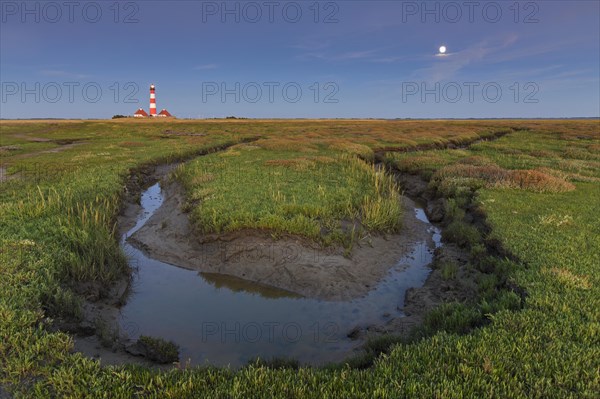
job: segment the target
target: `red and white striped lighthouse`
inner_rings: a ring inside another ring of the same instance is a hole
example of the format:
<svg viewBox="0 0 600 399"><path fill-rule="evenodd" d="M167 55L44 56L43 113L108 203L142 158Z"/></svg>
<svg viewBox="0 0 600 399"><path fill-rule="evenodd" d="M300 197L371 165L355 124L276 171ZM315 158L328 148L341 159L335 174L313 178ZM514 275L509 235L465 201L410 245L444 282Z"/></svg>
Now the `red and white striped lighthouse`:
<svg viewBox="0 0 600 399"><path fill-rule="evenodd" d="M156 105L155 88L154 84L151 84L150 89L150 109L149 107L150 115L151 117L155 117L157 113L156 112Z"/></svg>

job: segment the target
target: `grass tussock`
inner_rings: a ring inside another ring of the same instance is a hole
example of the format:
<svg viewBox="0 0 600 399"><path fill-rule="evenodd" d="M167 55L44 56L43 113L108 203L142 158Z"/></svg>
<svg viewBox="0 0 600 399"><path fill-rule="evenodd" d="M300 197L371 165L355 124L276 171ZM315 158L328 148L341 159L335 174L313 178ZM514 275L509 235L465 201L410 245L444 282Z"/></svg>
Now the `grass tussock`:
<svg viewBox="0 0 600 399"><path fill-rule="evenodd" d="M559 177L555 176L536 170L517 170L515 171L511 171L507 186L513 188L513 187L538 192L542 192L557 193L571 191L575 189L575 185Z"/></svg>
<svg viewBox="0 0 600 399"><path fill-rule="evenodd" d="M520 189L538 192L560 193L574 190L575 186L563 178L538 170L509 170L493 165L479 165L462 163L458 163L444 167L435 173L432 178L433 184L441 187L443 191L447 192L454 186L466 183L471 186L480 184L488 188L501 188Z"/></svg>
<svg viewBox="0 0 600 399"><path fill-rule="evenodd" d="M329 147L334 150L340 150L343 152L359 156L363 159L372 160L374 155L372 149L368 146L363 144L359 144L347 141L338 141L330 144Z"/></svg>
<svg viewBox="0 0 600 399"><path fill-rule="evenodd" d="M175 343L158 338L141 335L138 340L137 343L147 358L152 361L162 364L174 363L179 361L179 348Z"/></svg>
<svg viewBox="0 0 600 399"><path fill-rule="evenodd" d="M393 232L399 228L402 214L401 201L399 190L393 178L382 171L370 171L375 188L375 196L365 196L361 208L361 223L368 229L372 231Z"/></svg>

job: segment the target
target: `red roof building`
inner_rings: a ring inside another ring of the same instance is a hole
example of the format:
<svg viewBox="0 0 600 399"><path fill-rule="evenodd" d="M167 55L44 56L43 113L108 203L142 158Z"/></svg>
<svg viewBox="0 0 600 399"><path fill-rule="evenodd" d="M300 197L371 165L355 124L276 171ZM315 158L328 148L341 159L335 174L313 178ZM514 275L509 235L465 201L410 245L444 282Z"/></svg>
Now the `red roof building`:
<svg viewBox="0 0 600 399"><path fill-rule="evenodd" d="M134 113L134 117L148 117L148 114L141 108L140 108Z"/></svg>
<svg viewBox="0 0 600 399"><path fill-rule="evenodd" d="M158 117L172 117L172 116L166 109L162 109L160 113L159 112Z"/></svg>

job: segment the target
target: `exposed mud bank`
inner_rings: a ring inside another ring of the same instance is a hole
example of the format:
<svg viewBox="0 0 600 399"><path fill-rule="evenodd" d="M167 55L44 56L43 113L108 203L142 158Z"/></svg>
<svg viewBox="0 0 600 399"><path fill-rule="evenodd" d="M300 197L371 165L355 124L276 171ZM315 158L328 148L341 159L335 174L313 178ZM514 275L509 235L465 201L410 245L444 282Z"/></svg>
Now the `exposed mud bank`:
<svg viewBox="0 0 600 399"><path fill-rule="evenodd" d="M297 294L304 297L330 301L349 301L373 291L398 260L408 255L417 242L432 241L429 219L415 211L419 206L411 199L403 195L404 214L401 234L366 238L357 243L350 257L345 257L342 248L322 248L306 240L296 237L285 237L275 240L261 231L241 231L231 234L210 237L196 235L183 211L184 197L177 183L165 179L171 168L162 167L155 170L153 177L161 181L163 200L162 204L145 223L126 240L131 244L141 249L152 258L169 264L218 276L234 276L242 281L274 288L280 292ZM427 312L442 303L452 301L467 302L476 296L475 272L465 267L469 256L453 244L436 248L432 264L433 269L424 284L419 283L405 291L399 291L391 303L399 304L393 310L374 315L371 322L352 324L343 335L354 341L354 351L369 337L386 333L401 334L409 333L412 327L419 325ZM424 213L433 214L428 210L435 202L426 192L427 183L413 178L409 191L424 207ZM122 234L134 226L140 210L138 204L130 202L119 219ZM445 278L438 266L447 262L459 265L458 271L452 280ZM436 205L443 210L443 202Z"/></svg>
<svg viewBox="0 0 600 399"><path fill-rule="evenodd" d="M305 297L327 300L344 301L363 296L373 289L395 263L409 252L414 244L428 239L428 225L415 217L413 201L407 198L403 199L402 233L383 236L367 236L357 242L350 256L345 256L344 247L322 248L302 238L289 236L273 239L268 233L254 230L245 230L213 237L195 235L187 215L182 210L184 199L180 187L174 182L165 182L161 185L165 199L162 205L141 229L128 238L129 242L144 250L153 258L174 265L203 272L233 276L249 281L278 288ZM121 220L120 226L132 225L131 217L135 212L135 204Z"/></svg>
<svg viewBox="0 0 600 399"><path fill-rule="evenodd" d="M201 272L208 283L248 293L255 291L270 298L303 298L354 305L356 298L370 298L398 260L414 254L415 243L432 241L429 221L443 224L445 219L446 199L437 197L420 176L403 174L392 170L403 189L403 226L400 234L364 237L358 241L349 257L342 248L323 248L303 238L287 236L274 240L266 231L243 231L217 236L202 236L195 233L182 209L185 200L180 186L167 178L176 163L137 170L127 184L124 206L118 221L120 236L131 230L131 235L122 239L153 259L189 270ZM388 306L393 303L393 310L375 306L371 310L372 318L357 317L354 326L341 323L342 335L354 344L336 341L337 349L343 347L347 356L356 351L367 338L387 333L408 335L413 327L420 325L429 311L443 303L455 301L464 303L472 301L478 297L477 277L481 273L468 266L471 255L451 242L441 246L437 245L426 278L404 289L393 292L388 299ZM76 349L90 356L101 357L104 364L138 363L150 364L142 358L133 338L139 334L139 325L126 326L113 334L114 339L110 352L106 352L97 336L101 331L92 327L89 320L101 319L109 325L119 326L119 307L128 301L129 279L119 283L125 288L86 303L86 321L77 327L89 337L83 342L76 341ZM160 180L163 198L160 206L140 224L140 214L143 210L139 203L141 190ZM485 231L484 216L473 211L468 213L473 223ZM191 297L191 301L181 303L183 308L207 303ZM457 265L450 279L442 267L448 264ZM417 203L421 204L427 217L416 212ZM359 305L351 313L370 310ZM139 310L152 305L147 302ZM138 223L140 228L132 230Z"/></svg>
<svg viewBox="0 0 600 399"><path fill-rule="evenodd" d="M426 315L440 304L451 302L467 303L475 301L479 296L477 280L484 273L471 267L472 256L467 249L463 248L452 242L444 242L443 246L438 247L435 251L433 260L430 265L431 272L422 286L406 290L401 317L391 317L387 322L368 325L357 325L348 335L355 339L384 335L389 333L401 336L409 336L414 328L422 324ZM385 169L394 176L402 190L403 195L421 204L429 221L443 230L449 221L446 216L447 199L438 195L421 175L402 172L391 165L385 165L385 152L414 152L438 149L465 149L474 144L486 141L493 141L520 129L511 128L507 130L498 132L492 136L464 143L430 144L404 149L390 148L378 150L374 158L377 167ZM469 204L465 212L465 220L476 228L485 238L492 231L486 220L486 216L480 209ZM519 262L517 258L504 248L499 241L485 239L486 254ZM506 288L520 295L522 307L528 294L520 287L507 282ZM444 268L453 264L452 277Z"/></svg>
<svg viewBox="0 0 600 399"><path fill-rule="evenodd" d="M429 263L431 259L423 251L434 247L429 223L423 215L414 211L421 208L407 197L403 198L404 211L402 233L396 235L365 237L357 242L350 257L345 256L343 248L323 248L302 238L289 236L275 240L264 232L246 231L216 237L199 237L193 232L186 214L182 212L183 196L177 183L165 179L177 164L169 164L137 171L129 183L124 207L118 220L119 233L128 244L140 249L151 257L184 268L203 272L204 280L217 286L223 284L230 289L251 293L255 289L262 296L311 299L298 309L305 309L306 315L299 315L292 323L310 322L325 323L336 317L341 317L335 324L336 343L329 346L336 356L327 359L340 361L358 349L363 341L360 337L347 338L350 331L357 326L351 320L372 320L364 325L379 324L402 316L403 301L405 288L398 291L393 281L381 285L382 280L390 278L389 271L394 268L395 276L402 276L403 270L411 264ZM136 324L122 324L120 306L128 301L129 279L117 283L122 287L121 291L89 296L85 309L86 321L70 330L80 333L74 349L90 356L102 359L103 364L137 363L150 364L141 358L132 355L143 355L136 348L136 336L147 329ZM162 181L164 202L148 218L140 217L148 209L142 209L139 200L142 188L157 181ZM414 269L415 270L408 271L407 287L421 285L430 269ZM315 351L316 342L304 342L307 346L306 351ZM313 354L314 362L309 357L304 360L311 364L318 364L320 356ZM340 307L320 305L321 299L331 303L340 303ZM122 235L129 231L134 232L129 238ZM100 329L95 320L103 320ZM293 303L291 308L300 306Z"/></svg>
<svg viewBox="0 0 600 399"><path fill-rule="evenodd" d="M402 189L404 194L413 199L421 202L425 204L425 210L428 217L431 222L438 223L442 228L445 227L447 199L442 197L437 196L436 192L429 187L429 182L425 180L419 175L404 173L390 167L390 173L394 174L397 181ZM485 238L488 236L492 229L488 222L485 213L479 208L470 203L465 210L465 220L479 230ZM499 241L495 240L485 239L487 254L510 259L516 262L521 262L514 254L504 248Z"/></svg>
<svg viewBox="0 0 600 399"><path fill-rule="evenodd" d="M135 273L135 265L130 265L131 273L123 276L108 287L95 282L81 283L71 287L82 300L82 315L77 319L71 319L57 318L53 325L54 329L68 332L74 335L74 351L99 360L105 365L114 365L131 363L155 367L167 367L157 365L145 359L135 347L135 342L129 338L137 333L137 326L131 325L121 326L119 322L121 308L127 301L132 289L132 273ZM118 226L118 236L132 227L141 210L139 200L142 190L157 181L168 173L180 163L196 157L224 150L238 142L232 142L197 152L181 159L175 160L170 163L158 165L145 165L131 171L130 178L126 181L123 196L123 203L118 220L126 221ZM255 137L241 139L239 142L250 142L259 139Z"/></svg>
<svg viewBox="0 0 600 399"><path fill-rule="evenodd" d="M453 243L446 242L436 249L430 266L431 272L422 286L409 288L405 293L404 302L400 315L390 318L383 323L376 323L368 325L358 325L348 333L354 339L364 339L385 334L392 334L402 336L409 336L414 328L422 324L426 314L441 304L455 301L465 303L472 301L477 297L478 291L476 280L479 272L467 266L470 259L469 252ZM436 224L442 231L445 212L445 198L436 198L435 193L428 189L428 183L419 176L400 173L399 171L390 170L398 181L405 197L422 204L426 215L429 221ZM443 266L449 264L456 265L456 271L451 279L444 275Z"/></svg>
<svg viewBox="0 0 600 399"><path fill-rule="evenodd" d="M362 297L343 300L326 300L297 295L288 290L220 273L198 273L196 268L184 269L162 262L150 255L133 238L157 217L156 227L167 228L158 217L168 203L166 193L158 183L143 192L141 199L142 212L123 238L122 244L139 268L134 277L134 293L122 310L123 322L136 324L142 333L173 340L181 345L181 355L195 364L209 360L211 364L239 366L252 358L293 357L304 363L314 365L343 360L361 347L362 340L348 337L348 333L358 325L368 325L384 322L394 317L401 316L404 294L408 288L422 285L430 271L427 266L432 260L434 248L440 245L440 232L429 224L421 207L406 199L406 204L415 207L406 211L424 234L414 236L400 258L393 259L386 267L387 273ZM213 258L219 262L228 262L230 267L241 268L248 262L260 262L263 268L274 267L272 261L275 252L270 252L252 242L251 247L241 247L237 242L231 252L245 256L223 257L228 247L219 247L221 256ZM296 248L292 251L285 250L281 261L292 262L299 256ZM298 333L291 341L285 336L288 326ZM248 338L244 332L249 325L258 336ZM215 237L203 237L203 243L214 243ZM216 251L205 251L203 259L210 258ZM264 326L279 326L282 330L274 331ZM313 262L315 268L320 266L318 256ZM255 342L261 338L272 337L266 342ZM265 235L270 245L275 241ZM175 240L176 249L181 247L179 241ZM346 274L338 277L347 279Z"/></svg>

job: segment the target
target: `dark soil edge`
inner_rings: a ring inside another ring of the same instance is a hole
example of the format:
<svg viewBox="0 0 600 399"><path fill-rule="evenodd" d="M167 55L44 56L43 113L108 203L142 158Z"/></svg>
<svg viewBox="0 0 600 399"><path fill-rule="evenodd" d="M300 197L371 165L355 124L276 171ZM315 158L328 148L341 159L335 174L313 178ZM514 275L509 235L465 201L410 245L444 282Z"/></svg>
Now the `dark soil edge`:
<svg viewBox="0 0 600 399"><path fill-rule="evenodd" d="M82 314L81 318L56 316L50 328L53 331L63 331L72 335L75 342L74 352L84 349L90 357L99 357L103 354L133 363L153 367L159 366L143 358L144 354L138 350L136 344L130 342L126 331L118 331L115 323L120 307L125 304L131 288L133 268L129 264L129 271L118 279L107 285L96 282L86 282L72 286L64 285L68 289L73 290L82 301ZM255 136L229 141L223 144L195 151L182 156L153 161L134 168L130 170L124 182L124 188L120 199L121 205L119 211L114 217L110 224L117 225L118 217L125 212L128 205L135 204L139 206L140 198L142 191L154 184L170 170L179 164L199 157L223 151L235 145L257 141L261 136ZM115 239L119 240L122 232L117 229ZM89 350L90 345L95 348Z"/></svg>
<svg viewBox="0 0 600 399"><path fill-rule="evenodd" d="M180 163L201 156L223 151L234 145L256 141L261 137L251 137L194 152L181 157L168 159L167 163L156 161L138 167L131 170L125 182L125 189L123 193L121 213L127 203L139 203L141 192L158 181L165 168L170 169ZM414 314L409 310L406 317L391 319L384 325L375 325L358 327L349 332L347 336L360 339L385 336L389 333L408 338L414 330L406 328L407 323L418 327L423 321L423 310L416 310L423 305L422 298L412 297L414 289L409 289L406 294L404 309L414 307ZM418 175L404 174L389 165L381 165L395 176L403 188L408 187L404 194L410 198L425 203L426 214L431 220L432 214L431 209L439 208L441 203L433 204L440 199L428 187L428 182ZM492 137L479 138L468 142L451 142L443 144L420 145L408 148L385 148L375 150L374 163L381 164L387 152L415 152L433 149L467 148L478 142L495 140L519 129L512 128L495 133ZM94 306L98 304L102 307L109 305L120 307L125 302L131 281L131 272L113 285L108 292L104 291L100 296L105 298L86 301L86 305ZM58 329L72 333L80 337L96 339L100 332L90 320L86 319L82 322L72 321L65 323ZM432 272L421 289L427 293L435 291L435 286L440 284L435 277L435 265L445 256L463 258L468 255L459 250L453 255L449 255L442 249L452 244L446 243L441 250L436 251L432 265ZM126 337L118 336L108 350L128 356L132 363L150 364L139 359L140 353L128 351ZM470 206L466 211L476 227L486 236L492 231L485 218L485 214L479 209ZM485 244L489 254L517 260L496 241L486 241ZM526 293L518 287L508 287L518 293L524 302ZM126 290L121 289L126 282Z"/></svg>
<svg viewBox="0 0 600 399"><path fill-rule="evenodd" d="M436 250L431 266L432 271L422 287L407 289L404 300L405 317L391 319L387 323L356 327L347 335L354 339L367 339L367 343L363 346L363 351L349 362L352 367L361 368L370 368L379 354L389 352L394 343L412 343L425 336L420 329L424 321L423 316L432 309L431 304L432 295L439 299L444 298L440 288L449 291L461 292L459 285L464 282L471 286L475 280L475 276L469 276L465 268L471 257L468 250L444 240L444 245ZM496 140L520 129L515 127L495 133L492 137L481 138L458 145L454 143L423 145L407 148L386 148L375 151L373 163L394 176L406 196L414 201L423 203L426 214L431 223L443 230L448 224L444 209L445 199L429 187L429 181L425 180L422 175L405 173L385 161L386 152L416 152L428 150L457 149L466 149L476 143ZM465 219L481 233L486 255L498 258L505 258L527 267L520 259L505 248L498 239L489 239L492 228L488 221L485 212L474 204L475 192L465 209ZM459 273L464 281L455 280L453 284L440 285L440 273L438 266L448 257L459 264ZM499 288L514 292L520 299L520 308L524 308L527 294L525 289L507 280ZM476 292L472 292L462 298L462 302L474 304L481 296ZM436 306L459 298L447 298L437 301ZM486 324L490 321L485 319L478 327ZM469 333L473 328L464 332Z"/></svg>

